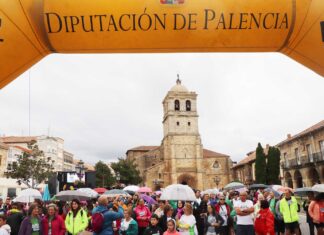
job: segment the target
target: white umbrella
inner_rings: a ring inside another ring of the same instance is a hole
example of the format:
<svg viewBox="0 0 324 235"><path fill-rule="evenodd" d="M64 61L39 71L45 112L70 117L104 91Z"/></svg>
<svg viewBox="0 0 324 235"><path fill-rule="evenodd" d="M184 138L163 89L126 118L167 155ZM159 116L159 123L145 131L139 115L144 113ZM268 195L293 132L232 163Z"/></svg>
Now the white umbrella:
<svg viewBox="0 0 324 235"><path fill-rule="evenodd" d="M209 195L214 194L218 194L219 192L219 190L217 189L208 189L204 191L203 190L202 195L207 194Z"/></svg>
<svg viewBox="0 0 324 235"><path fill-rule="evenodd" d="M133 185L128 185L130 186L126 186L126 187L122 189L125 191L137 192L139 190L139 186Z"/></svg>
<svg viewBox="0 0 324 235"><path fill-rule="evenodd" d="M74 199L77 199L81 201L88 200L92 199L91 198L90 196L83 192L76 190L65 190L67 191L62 191L55 195L55 199L63 201L70 201Z"/></svg>
<svg viewBox="0 0 324 235"><path fill-rule="evenodd" d="M88 195L88 196L92 198L96 198L98 197L98 193L92 189L90 188L81 188L76 190L84 193Z"/></svg>
<svg viewBox="0 0 324 235"><path fill-rule="evenodd" d="M324 193L324 184L317 184L313 186L312 189L313 191L321 193Z"/></svg>
<svg viewBox="0 0 324 235"><path fill-rule="evenodd" d="M228 184L223 188L226 190L233 190L241 188L244 188L245 186L245 185L239 182L232 182Z"/></svg>
<svg viewBox="0 0 324 235"><path fill-rule="evenodd" d="M30 188L23 190L18 194L18 196L12 201L24 203L28 203L32 202L36 199L42 199L42 195L41 194L38 190Z"/></svg>
<svg viewBox="0 0 324 235"><path fill-rule="evenodd" d="M194 192L189 186L180 184L174 184L169 186L164 189L161 195L160 200L168 200L187 201L195 201L196 199L195 193Z"/></svg>

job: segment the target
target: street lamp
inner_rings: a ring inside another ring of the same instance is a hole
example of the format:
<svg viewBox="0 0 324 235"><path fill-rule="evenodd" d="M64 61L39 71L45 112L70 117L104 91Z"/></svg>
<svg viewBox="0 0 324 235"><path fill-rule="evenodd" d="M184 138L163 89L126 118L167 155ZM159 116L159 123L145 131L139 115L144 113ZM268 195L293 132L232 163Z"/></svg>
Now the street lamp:
<svg viewBox="0 0 324 235"><path fill-rule="evenodd" d="M84 163L81 159L77 164L75 168L76 172L77 175L80 180L81 182L82 180L82 179L85 174L86 167L85 169L84 164Z"/></svg>
<svg viewBox="0 0 324 235"><path fill-rule="evenodd" d="M116 174L116 179L119 184L120 178L120 173L118 171Z"/></svg>
<svg viewBox="0 0 324 235"><path fill-rule="evenodd" d="M219 176L216 176L214 179L215 184L216 182L217 189L218 187L218 186L221 180Z"/></svg>

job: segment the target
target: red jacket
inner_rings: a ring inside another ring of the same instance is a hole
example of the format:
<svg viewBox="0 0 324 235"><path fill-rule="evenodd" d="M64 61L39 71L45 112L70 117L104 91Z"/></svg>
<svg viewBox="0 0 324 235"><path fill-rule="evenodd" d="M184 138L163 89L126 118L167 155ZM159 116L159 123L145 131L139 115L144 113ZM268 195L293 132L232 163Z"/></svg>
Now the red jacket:
<svg viewBox="0 0 324 235"><path fill-rule="evenodd" d="M142 206L138 205L135 209L134 211L136 215L136 219L138 224L138 227L147 227L149 226L149 222L151 217L151 213L149 209L145 206Z"/></svg>
<svg viewBox="0 0 324 235"><path fill-rule="evenodd" d="M61 216L58 215L57 214L51 222L52 231L52 235L65 235L66 230L64 221L63 220ZM42 221L43 235L48 235L49 226L48 217L47 215L46 217L44 217Z"/></svg>
<svg viewBox="0 0 324 235"><path fill-rule="evenodd" d="M218 202L215 206L215 210L219 215L220 209L221 208L219 203ZM226 205L227 215L230 216L230 212L231 212L229 205L225 204Z"/></svg>
<svg viewBox="0 0 324 235"><path fill-rule="evenodd" d="M258 213L255 220L255 232L260 235L264 235L268 234L273 235L275 234L274 229L274 217L272 213L269 208L265 209L261 209Z"/></svg>

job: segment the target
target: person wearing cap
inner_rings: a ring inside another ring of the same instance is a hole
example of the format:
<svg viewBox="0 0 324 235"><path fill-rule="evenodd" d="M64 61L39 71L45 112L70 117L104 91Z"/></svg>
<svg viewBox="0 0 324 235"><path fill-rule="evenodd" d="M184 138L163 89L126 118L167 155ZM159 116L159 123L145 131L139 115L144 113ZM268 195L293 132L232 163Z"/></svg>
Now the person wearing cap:
<svg viewBox="0 0 324 235"><path fill-rule="evenodd" d="M285 196L280 201L280 212L282 215L285 225L286 235L294 234L299 235L300 235L299 221L299 217L298 213L299 211L299 207L298 203L296 199L291 193L290 189L286 189L285 192Z"/></svg>
<svg viewBox="0 0 324 235"><path fill-rule="evenodd" d="M254 208L253 203L251 200L247 200L247 193L245 192L241 192L240 195L240 200L235 201L234 204L234 208L236 212L237 216L237 218L236 235L254 235L254 225L253 218Z"/></svg>

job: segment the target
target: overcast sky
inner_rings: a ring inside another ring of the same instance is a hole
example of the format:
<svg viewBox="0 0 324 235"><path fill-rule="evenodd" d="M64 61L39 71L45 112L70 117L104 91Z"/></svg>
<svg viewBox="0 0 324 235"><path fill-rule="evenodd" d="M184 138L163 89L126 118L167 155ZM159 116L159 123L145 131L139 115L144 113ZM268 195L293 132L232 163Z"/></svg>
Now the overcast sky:
<svg viewBox="0 0 324 235"><path fill-rule="evenodd" d="M183 84L190 90L198 93L199 128L204 148L230 155L234 161L240 160L250 151L255 149L258 142L274 145L285 139L288 133L295 134L324 119L324 78L298 63L283 55L275 53L259 54L214 53L198 54L125 54L69 55L55 54L47 57L31 68L31 135L46 135L57 136L65 139L65 149L87 162L94 163L99 160L110 161L125 155L127 149L140 145L160 145L162 138L162 101L168 91L175 83L178 72ZM0 135L28 135L28 82L29 70L0 91Z"/></svg>

